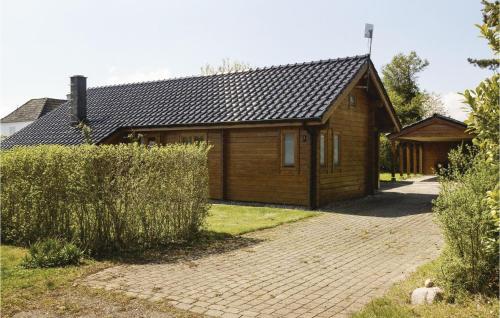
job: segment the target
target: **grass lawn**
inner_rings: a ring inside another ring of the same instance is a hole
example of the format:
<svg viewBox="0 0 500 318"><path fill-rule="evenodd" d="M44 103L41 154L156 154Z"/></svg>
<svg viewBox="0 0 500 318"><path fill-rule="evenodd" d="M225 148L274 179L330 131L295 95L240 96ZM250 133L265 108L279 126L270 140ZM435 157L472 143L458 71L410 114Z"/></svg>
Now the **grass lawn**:
<svg viewBox="0 0 500 318"><path fill-rule="evenodd" d="M391 173L389 172L380 172L380 173L379 177L381 182L390 182L391 180ZM404 176L400 176L399 173L395 173L396 181L403 181L408 179L407 175L405 174L402 175ZM417 174L417 175L412 174L411 173L410 178L419 177L421 176L421 174Z"/></svg>
<svg viewBox="0 0 500 318"><path fill-rule="evenodd" d="M74 278L96 271L110 265L104 262L98 262L87 260L80 266L70 266L62 268L26 269L19 266L23 258L27 253L27 249L3 245L0 249L1 286L2 314L8 315L14 312L24 309L27 303L38 300L41 295L61 287L67 287Z"/></svg>
<svg viewBox="0 0 500 318"><path fill-rule="evenodd" d="M261 229L274 227L284 223L292 222L320 214L316 212L300 210L265 207L255 207L235 205L217 204L213 204L207 221L206 230L220 233L227 233L233 235L237 235Z"/></svg>
<svg viewBox="0 0 500 318"><path fill-rule="evenodd" d="M130 298L122 294L75 285L73 280L113 265L109 262L87 260L80 266L71 266L59 268L24 269L20 265L27 250L23 248L1 245L0 250L1 284L1 317L11 317L20 312L24 312L24 317L45 317L49 313L48 317L72 317L76 316L95 317L109 317L118 315L123 318L136 317L138 312L146 316L165 317L200 317L199 315L178 310L165 304L148 302L143 300Z"/></svg>
<svg viewBox="0 0 500 318"><path fill-rule="evenodd" d="M27 249L4 245L0 245L1 291L1 317L10 317L19 312L35 310L27 315L40 315L35 311L50 312L59 317L69 317L86 315L93 316L111 316L110 311L117 311L121 317L136 317L139 311L146 316L153 316L164 317L166 312L169 317L200 317L200 315L178 310L162 303L154 303L136 299L131 299L121 294L78 286L73 286L75 279L113 265L112 261L103 261L87 260L80 266L71 266L60 268L26 269L19 266L27 252ZM287 209L218 204L214 204L207 220L206 231L224 234L237 235L261 229L268 228L320 214L315 212ZM214 242L207 243L225 245L232 243L224 240ZM206 248L195 244L185 251Z"/></svg>
<svg viewBox="0 0 500 318"><path fill-rule="evenodd" d="M435 318L454 317L458 318L481 317L499 317L499 303L497 298L476 299L472 297L459 304L451 304L444 301L430 305L424 305L414 306L409 304L409 295L416 287L423 287L425 279L430 278L434 280L438 287L440 282L435 280L436 275L440 270L440 259L439 259L422 266L405 280L394 285L383 297L375 299L370 303L361 311L353 316L353 318L405 318L416 317Z"/></svg>

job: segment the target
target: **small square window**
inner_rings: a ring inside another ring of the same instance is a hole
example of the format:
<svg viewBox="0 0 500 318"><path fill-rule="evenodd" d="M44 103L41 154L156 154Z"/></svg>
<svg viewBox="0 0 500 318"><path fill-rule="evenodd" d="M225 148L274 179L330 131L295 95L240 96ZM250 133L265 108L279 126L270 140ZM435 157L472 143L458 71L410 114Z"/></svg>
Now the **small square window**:
<svg viewBox="0 0 500 318"><path fill-rule="evenodd" d="M156 143L156 139L155 137L152 137L148 138L148 146L151 146L149 147L156 145L157 141Z"/></svg>
<svg viewBox="0 0 500 318"><path fill-rule="evenodd" d="M180 139L181 143L187 144L196 143L200 143L205 141L205 137L202 135L184 134L186 135L181 135Z"/></svg>
<svg viewBox="0 0 500 318"><path fill-rule="evenodd" d="M353 107L356 106L357 100L356 101L356 96L351 94L349 94L349 107Z"/></svg>
<svg viewBox="0 0 500 318"><path fill-rule="evenodd" d="M194 135L193 140L195 143L199 143L204 142L204 137L202 136L195 136Z"/></svg>

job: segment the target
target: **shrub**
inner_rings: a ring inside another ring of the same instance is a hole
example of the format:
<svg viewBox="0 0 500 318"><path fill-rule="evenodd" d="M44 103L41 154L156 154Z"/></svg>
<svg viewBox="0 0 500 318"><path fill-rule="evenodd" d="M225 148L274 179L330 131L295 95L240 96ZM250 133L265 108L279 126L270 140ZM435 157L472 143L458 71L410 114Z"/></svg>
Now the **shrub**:
<svg viewBox="0 0 500 318"><path fill-rule="evenodd" d="M21 265L26 268L51 267L57 267L71 265L79 265L84 253L75 245L71 243L68 243L58 239L47 239L42 241L38 241L29 248L29 254L25 256L25 257Z"/></svg>
<svg viewBox="0 0 500 318"><path fill-rule="evenodd" d="M392 157L391 144L389 140L385 135L381 135L380 137L379 156L379 167L381 171L389 171L389 173L392 169ZM395 167L396 170L399 167ZM397 162L397 160L394 161Z"/></svg>
<svg viewBox="0 0 500 318"><path fill-rule="evenodd" d="M498 289L498 233L496 226L496 221L490 211L486 197L487 193L496 187L498 176L498 168L487 163L484 154L471 151L465 153L460 149L452 151L449 157L450 161L449 168L441 175L441 191L434 203L434 212L442 228L446 243L444 252L443 277L451 294L459 295L463 290L475 293L488 293ZM492 241L497 243L492 245Z"/></svg>
<svg viewBox="0 0 500 318"><path fill-rule="evenodd" d="M197 234L208 212L208 178L207 155L209 148L206 144L192 145L175 145L147 147L135 144L66 146L46 145L31 147L17 147L1 153L2 168L1 175L2 222L1 226L3 241L27 246L41 239L59 237L75 243L81 248L95 255L124 249L153 247L174 241L189 240Z"/></svg>

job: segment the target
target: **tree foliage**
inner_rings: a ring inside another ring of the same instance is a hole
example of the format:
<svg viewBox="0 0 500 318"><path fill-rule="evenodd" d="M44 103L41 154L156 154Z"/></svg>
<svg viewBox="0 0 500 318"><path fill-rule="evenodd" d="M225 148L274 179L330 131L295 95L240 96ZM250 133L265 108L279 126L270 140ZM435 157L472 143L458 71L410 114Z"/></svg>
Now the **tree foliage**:
<svg viewBox="0 0 500 318"><path fill-rule="evenodd" d="M403 126L406 126L437 113L444 115L447 114L443 103L439 95L434 93L429 93L419 87L418 80L418 75L429 65L428 61L419 57L414 50L407 54L400 53L393 57L390 63L386 65L382 68L383 82L390 99ZM380 142L380 167L383 171L389 169L392 156L390 149L390 144L386 137L381 137Z"/></svg>
<svg viewBox="0 0 500 318"><path fill-rule="evenodd" d="M428 61L419 57L414 50L407 55L400 53L393 57L392 61L382 69L383 79L385 86L392 92L396 94L401 100L401 102L407 104L411 102L420 92L417 81L418 79L418 74L424 70L429 65Z"/></svg>
<svg viewBox="0 0 500 318"><path fill-rule="evenodd" d="M498 295L498 275L499 265L498 260L500 227L499 206L500 191L499 184L499 142L500 134L499 130L500 114L499 74L495 72L492 76L484 80L473 90L466 90L463 94L465 101L471 108L467 121L468 130L476 136L473 140L475 150L470 154L465 154L461 151L454 151L449 154L450 168L441 180L441 192L435 203L434 210L442 226L446 241L445 255L448 261L444 263L443 270L447 284L453 289L464 289L469 292L494 293ZM494 54L498 54L498 41L499 35L498 22L490 19L498 19L498 2L493 4L483 0L484 25L480 27L482 36L487 39Z"/></svg>
<svg viewBox="0 0 500 318"><path fill-rule="evenodd" d="M215 66L208 64L201 68L201 75L207 75L222 74L236 72L245 71L250 69L250 65L247 63L235 60L232 60L228 58L222 60L221 65Z"/></svg>
<svg viewBox="0 0 500 318"><path fill-rule="evenodd" d="M500 150L500 133L499 129L500 117L500 96L499 87L500 77L493 64L489 64L489 68L495 70L494 74L480 83L476 89L472 90L466 90L463 94L466 104L470 105L471 111L466 121L470 132L476 135L473 141L486 156L487 162L491 165L492 169L500 164L499 156ZM497 56L500 52L499 44L500 32L498 24L499 8L499 1L493 2L483 1L483 25L479 26L481 36L487 40L494 55ZM485 199L488 203L491 213L495 219L497 224L496 232L500 230L500 185L498 181L493 189L489 190ZM491 244L499 244L497 241ZM498 66L498 59L495 64Z"/></svg>
<svg viewBox="0 0 500 318"><path fill-rule="evenodd" d="M488 153L490 160L494 161L498 161L499 144L500 134L499 129L500 111L498 103L500 99L499 88L499 82L500 78L499 74L495 74L490 78L486 79L478 85L477 89L471 90L466 90L463 94L466 104L470 105L471 111L465 122L468 126L469 131L475 134L474 143L483 150Z"/></svg>
<svg viewBox="0 0 500 318"><path fill-rule="evenodd" d="M423 99L424 99L422 104L423 112L423 118L427 118L435 114L439 114L441 115L448 116L448 113L441 98L439 94L433 93L425 93L427 94L423 94Z"/></svg>
<svg viewBox="0 0 500 318"><path fill-rule="evenodd" d="M496 1L490 2L486 0L482 0L483 7L482 11L483 17L483 24L481 25L477 24L476 26L480 29L481 36L487 40L490 47L495 57L491 58L479 59L469 58L468 61L472 64L481 68L487 68L492 70L496 70L500 65L499 59L497 58L500 53L500 39L498 30L499 28L500 2Z"/></svg>
<svg viewBox="0 0 500 318"><path fill-rule="evenodd" d="M403 126L409 125L422 119L430 114L437 113L444 114L444 107L440 99L439 95L426 92L419 87L418 82L418 74L425 70L429 63L426 59L420 58L415 51L411 51L408 55L400 53L393 57L390 63L383 67L382 72L384 85L386 89L397 114Z"/></svg>

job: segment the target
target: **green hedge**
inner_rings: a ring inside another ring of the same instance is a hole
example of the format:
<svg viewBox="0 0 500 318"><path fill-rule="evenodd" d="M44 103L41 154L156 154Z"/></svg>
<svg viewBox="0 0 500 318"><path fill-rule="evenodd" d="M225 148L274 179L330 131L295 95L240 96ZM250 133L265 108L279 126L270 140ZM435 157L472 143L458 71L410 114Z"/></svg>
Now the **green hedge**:
<svg viewBox="0 0 500 318"><path fill-rule="evenodd" d="M83 249L95 255L117 250L154 247L176 241L188 240L197 234L208 212L208 176L207 155L209 148L206 144L155 146L150 148L136 144L96 145L71 146L44 145L32 147L18 147L1 152L1 226L3 242L27 246L41 239L57 237L74 242Z"/></svg>

